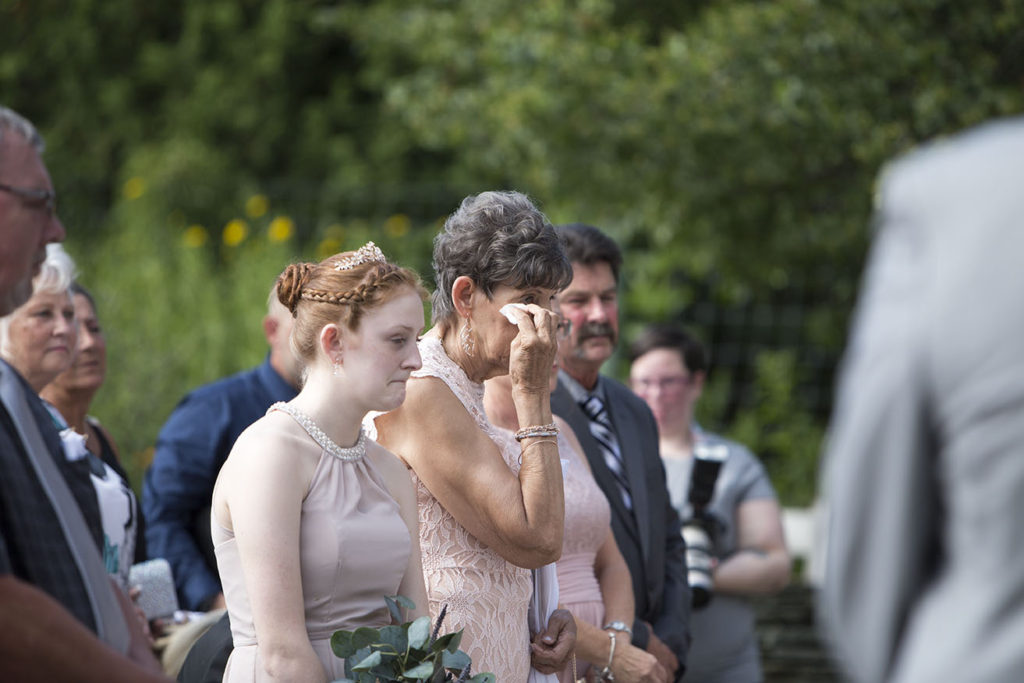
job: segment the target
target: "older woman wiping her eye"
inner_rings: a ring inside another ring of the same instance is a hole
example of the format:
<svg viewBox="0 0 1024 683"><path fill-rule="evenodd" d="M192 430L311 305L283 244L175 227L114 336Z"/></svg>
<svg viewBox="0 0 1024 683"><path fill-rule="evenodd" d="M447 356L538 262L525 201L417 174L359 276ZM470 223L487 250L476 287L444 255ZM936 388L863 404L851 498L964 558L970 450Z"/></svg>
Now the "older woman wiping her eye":
<svg viewBox="0 0 1024 683"><path fill-rule="evenodd" d="M408 398L402 406L375 419L379 442L402 458L413 473L418 496L423 564L432 614L446 604L450 628L465 628L461 647L472 657L474 671L493 671L498 681L520 683L530 675L532 653L535 670L548 674L566 667L575 642L575 624L565 610L556 610L544 632L530 634L527 623L528 604L533 590L530 570L554 562L561 554L564 519L562 472L550 404L549 376L557 345L557 319L551 310L554 295L570 281L573 272L553 227L527 197L517 192L487 192L466 198L446 222L433 247L436 290L432 296L434 326L419 343L424 366L408 382ZM510 374L515 414L522 427L514 437L489 423L483 405L484 380Z"/></svg>

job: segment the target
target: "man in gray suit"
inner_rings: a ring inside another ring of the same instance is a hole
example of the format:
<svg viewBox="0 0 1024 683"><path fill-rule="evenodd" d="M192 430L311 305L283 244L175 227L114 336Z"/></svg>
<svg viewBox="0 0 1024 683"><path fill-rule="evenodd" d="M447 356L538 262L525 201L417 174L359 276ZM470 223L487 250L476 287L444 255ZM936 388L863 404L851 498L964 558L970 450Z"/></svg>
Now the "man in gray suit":
<svg viewBox="0 0 1024 683"><path fill-rule="evenodd" d="M865 682L1020 681L1024 675L1024 340L1024 118L991 124L913 154L893 165L884 177L879 198L879 225L844 363L825 464L823 488L828 504L829 524L825 582L818 608L832 645L852 679Z"/></svg>
<svg viewBox="0 0 1024 683"><path fill-rule="evenodd" d="M632 624L611 623L604 628L629 632L633 644L652 653L674 680L684 672L689 638L690 593L686 577L685 544L681 536L679 519L669 500L659 450L656 421L646 404L621 383L598 373L613 352L618 338L617 287L622 255L616 243L592 225L572 224L557 227L574 270L573 282L558 296L562 314L573 323L570 339L560 353L559 384L551 399L552 411L570 423L584 449L595 478L611 504L613 534L631 572L635 598L636 618Z"/></svg>

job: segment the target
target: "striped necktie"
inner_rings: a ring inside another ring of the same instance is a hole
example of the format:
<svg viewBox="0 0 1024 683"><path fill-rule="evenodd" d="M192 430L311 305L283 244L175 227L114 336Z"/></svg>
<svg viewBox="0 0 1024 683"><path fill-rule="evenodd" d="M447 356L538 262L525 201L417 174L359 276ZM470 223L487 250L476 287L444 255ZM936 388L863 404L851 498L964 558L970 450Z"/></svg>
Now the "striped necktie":
<svg viewBox="0 0 1024 683"><path fill-rule="evenodd" d="M627 509L632 510L632 501L629 484L624 467L623 459L617 438L613 430L609 415L601 398L596 395L591 395L579 404L589 420L591 433L600 446L606 465L618 485L622 499Z"/></svg>

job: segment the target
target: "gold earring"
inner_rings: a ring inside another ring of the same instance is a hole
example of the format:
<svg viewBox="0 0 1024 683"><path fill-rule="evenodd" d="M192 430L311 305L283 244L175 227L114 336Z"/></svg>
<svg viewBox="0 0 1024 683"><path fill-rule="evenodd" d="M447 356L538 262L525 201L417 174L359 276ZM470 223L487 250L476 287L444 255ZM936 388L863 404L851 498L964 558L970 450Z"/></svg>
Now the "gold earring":
<svg viewBox="0 0 1024 683"><path fill-rule="evenodd" d="M474 356L475 348L475 340L471 335L471 324L468 318L466 320L466 324L462 329L460 333L460 343L465 354L470 357Z"/></svg>

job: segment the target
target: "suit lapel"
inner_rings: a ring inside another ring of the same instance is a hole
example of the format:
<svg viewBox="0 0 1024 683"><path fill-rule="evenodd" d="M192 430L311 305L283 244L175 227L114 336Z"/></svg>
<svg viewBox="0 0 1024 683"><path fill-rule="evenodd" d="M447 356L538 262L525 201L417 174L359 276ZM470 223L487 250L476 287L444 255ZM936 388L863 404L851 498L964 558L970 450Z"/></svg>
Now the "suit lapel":
<svg viewBox="0 0 1024 683"><path fill-rule="evenodd" d="M553 412L563 418L571 426L583 448L594 477L609 503L614 515L622 521L623 525L635 538L640 539L634 514L627 508L618 492L618 485L605 463L601 448L590 432L590 421L579 407L567 389L560 382L551 398Z"/></svg>

